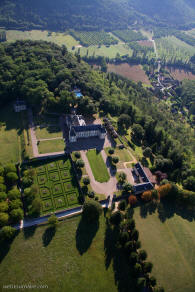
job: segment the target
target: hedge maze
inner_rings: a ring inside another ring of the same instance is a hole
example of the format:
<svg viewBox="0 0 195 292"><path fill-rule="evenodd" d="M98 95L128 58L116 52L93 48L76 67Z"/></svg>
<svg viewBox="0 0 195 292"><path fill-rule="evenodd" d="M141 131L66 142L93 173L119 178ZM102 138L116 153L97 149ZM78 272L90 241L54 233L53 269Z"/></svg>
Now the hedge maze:
<svg viewBox="0 0 195 292"><path fill-rule="evenodd" d="M41 165L36 166L30 165L35 168L36 175L35 182L39 188L39 194L42 201L43 202L42 213L46 213L62 209L70 208L75 206L79 204L78 201L79 191L77 186L77 182L69 158L62 159L48 162L44 161L41 161Z"/></svg>

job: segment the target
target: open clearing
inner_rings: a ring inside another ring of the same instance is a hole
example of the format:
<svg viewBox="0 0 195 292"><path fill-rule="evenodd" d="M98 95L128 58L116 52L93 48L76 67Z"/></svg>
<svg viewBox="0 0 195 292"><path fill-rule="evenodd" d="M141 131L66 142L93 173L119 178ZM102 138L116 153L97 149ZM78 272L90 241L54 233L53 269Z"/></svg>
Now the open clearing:
<svg viewBox="0 0 195 292"><path fill-rule="evenodd" d="M36 126L36 135L37 139L47 139L51 138L62 137L62 132L59 127L60 126L52 126L42 127L38 126L37 128Z"/></svg>
<svg viewBox="0 0 195 292"><path fill-rule="evenodd" d="M68 49L71 49L73 45L74 46L80 45L79 44L79 42L75 40L72 36L65 33L61 33L51 32L51 33L45 30L44 31L38 30L25 31L13 30L8 30L7 32L6 30L7 41L9 42L13 42L17 40L28 40L26 39L35 40L41 40L51 42L53 42L61 46L64 45L66 45Z"/></svg>
<svg viewBox="0 0 195 292"><path fill-rule="evenodd" d="M142 218L140 215L140 209L136 207L134 217L136 222L136 226L140 233L140 239L142 243L142 247L147 251L149 260L154 264L153 271L153 275L157 278L159 283L164 287L166 292L194 292L195 282L195 248L194 250L195 242L195 221L191 222L175 214L174 216L168 219L163 224L160 220L157 213L150 215L148 214L146 218Z"/></svg>
<svg viewBox="0 0 195 292"><path fill-rule="evenodd" d="M70 159L67 157L54 160L51 159L33 162L29 165L35 170L34 183L38 186L40 199L41 199L43 204L42 209L42 214L49 213L54 211L63 209L72 208L79 205L78 198L79 194L78 187L74 172L71 165Z"/></svg>
<svg viewBox="0 0 195 292"><path fill-rule="evenodd" d="M91 169L93 173L95 180L102 183L105 182L107 182L109 180L109 176L107 168L104 162L102 157L101 152L98 152L94 149L87 151L87 157L90 164Z"/></svg>
<svg viewBox="0 0 195 292"><path fill-rule="evenodd" d="M57 140L52 139L54 140L49 140L41 141L39 142L38 147L39 154L49 153L56 152L64 151L65 147L65 143L63 139L55 139Z"/></svg>
<svg viewBox="0 0 195 292"><path fill-rule="evenodd" d="M59 224L56 233L46 226L41 226L37 228L30 228L20 232L13 242L10 249L5 247L0 250L0 258L1 262L0 271L0 286L12 283L18 284L25 283L30 283L33 285L47 285L49 289L40 289L52 292L59 292L63 291L68 292L100 292L104 291L113 292L119 291L116 286L114 274L116 274L116 281L121 283L124 289L125 280L121 280L124 276L126 280L128 267L122 267L124 260L122 255L120 261L115 266L113 271L112 252L105 257L105 231L106 227L105 218L102 216L98 225L96 224L84 224L80 222L81 216L78 217L67 219ZM119 271L123 273L121 276Z"/></svg>
<svg viewBox="0 0 195 292"><path fill-rule="evenodd" d="M79 50L82 57L87 55L90 56L102 56L111 58L115 58L117 54L121 55L119 56L126 55L132 56L132 50L127 46L129 45L121 44L117 44L119 45L114 45L106 46L102 45L101 47L96 46L92 46L88 47L89 48L84 47L77 49L77 51Z"/></svg>
<svg viewBox="0 0 195 292"><path fill-rule="evenodd" d="M194 80L195 80L195 75L188 71L181 69L177 69L170 67L165 68L169 71L173 78L178 80L181 81L185 79Z"/></svg>
<svg viewBox="0 0 195 292"><path fill-rule="evenodd" d="M140 81L145 84L150 85L150 82L147 76L141 66L142 65L130 65L127 63L123 63L118 65L112 64L108 64L108 72L113 72L136 82Z"/></svg>

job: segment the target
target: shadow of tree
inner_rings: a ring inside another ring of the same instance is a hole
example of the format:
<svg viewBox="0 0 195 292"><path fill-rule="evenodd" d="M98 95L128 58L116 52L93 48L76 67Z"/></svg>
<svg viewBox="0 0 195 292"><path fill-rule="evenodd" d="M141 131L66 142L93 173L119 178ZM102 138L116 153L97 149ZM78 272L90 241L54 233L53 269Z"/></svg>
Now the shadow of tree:
<svg viewBox="0 0 195 292"><path fill-rule="evenodd" d="M143 204L140 205L140 215L142 218L146 218L149 213L150 215L154 213L155 213L155 212L157 208L157 204L154 202L153 201Z"/></svg>
<svg viewBox="0 0 195 292"><path fill-rule="evenodd" d="M77 249L81 255L86 252L89 248L99 228L99 221L93 222L94 223L89 223L84 220L81 217L78 227L76 231L76 245Z"/></svg>
<svg viewBox="0 0 195 292"><path fill-rule="evenodd" d="M48 227L45 231L42 237L42 239L44 247L48 246L52 240L56 232L56 228L54 227Z"/></svg>
<svg viewBox="0 0 195 292"><path fill-rule="evenodd" d="M104 243L105 257L105 265L107 270L111 264L112 262L114 272L115 282L118 288L118 292L136 292L135 284L133 275L131 271L131 269L127 260L127 257L123 250L117 245L118 240L119 236L119 228L117 227L112 227L107 218Z"/></svg>
<svg viewBox="0 0 195 292"><path fill-rule="evenodd" d="M21 231L17 230L14 237L12 239L1 242L0 243L0 263L2 262L5 257L8 253L10 249L11 245L16 237L17 237L20 232Z"/></svg>
<svg viewBox="0 0 195 292"><path fill-rule="evenodd" d="M27 239L28 239L28 238L33 236L37 227L35 224L34 226L25 228L23 230L24 238Z"/></svg>

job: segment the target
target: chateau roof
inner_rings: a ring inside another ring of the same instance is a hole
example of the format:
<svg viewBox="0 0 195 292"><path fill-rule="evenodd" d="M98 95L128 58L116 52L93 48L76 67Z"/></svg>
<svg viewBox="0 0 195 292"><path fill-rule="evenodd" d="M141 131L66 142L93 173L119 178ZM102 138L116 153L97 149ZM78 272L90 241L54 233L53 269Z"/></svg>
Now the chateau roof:
<svg viewBox="0 0 195 292"><path fill-rule="evenodd" d="M93 131L98 130L102 133L106 133L106 131L104 127L100 124L93 124L95 125L91 124L93 125L77 126L73 126L71 127L70 136L75 136L76 134L76 132L80 132Z"/></svg>

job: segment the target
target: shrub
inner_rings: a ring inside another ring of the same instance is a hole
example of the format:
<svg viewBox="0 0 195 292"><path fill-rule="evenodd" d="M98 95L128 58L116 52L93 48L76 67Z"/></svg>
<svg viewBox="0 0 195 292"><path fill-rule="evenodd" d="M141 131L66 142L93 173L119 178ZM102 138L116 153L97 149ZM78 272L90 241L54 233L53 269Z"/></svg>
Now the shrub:
<svg viewBox="0 0 195 292"><path fill-rule="evenodd" d="M4 184L4 177L0 176L0 184Z"/></svg>
<svg viewBox="0 0 195 292"><path fill-rule="evenodd" d="M20 191L16 188L14 188L8 192L8 199L11 200L19 199L21 196Z"/></svg>
<svg viewBox="0 0 195 292"><path fill-rule="evenodd" d="M145 261L147 257L147 252L144 250L140 250L139 253L139 259L143 261Z"/></svg>
<svg viewBox="0 0 195 292"><path fill-rule="evenodd" d="M139 277L137 280L137 286L139 290L140 288L140 292L146 285L146 279L143 277Z"/></svg>
<svg viewBox="0 0 195 292"><path fill-rule="evenodd" d="M163 198L169 195L171 191L172 187L172 185L170 184L166 184L161 186L158 188L158 193L161 199L162 198Z"/></svg>
<svg viewBox="0 0 195 292"><path fill-rule="evenodd" d="M88 194L89 198L94 198L95 197L95 193L92 191Z"/></svg>
<svg viewBox="0 0 195 292"><path fill-rule="evenodd" d="M7 197L6 193L4 192L0 192L0 202L5 201Z"/></svg>
<svg viewBox="0 0 195 292"><path fill-rule="evenodd" d="M123 184L126 180L127 175L125 174L127 173L121 172L120 172L118 177L119 179L119 183Z"/></svg>
<svg viewBox="0 0 195 292"><path fill-rule="evenodd" d="M114 150L113 148L110 148L108 151L109 154L112 155L113 155L115 151Z"/></svg>
<svg viewBox="0 0 195 292"><path fill-rule="evenodd" d="M128 229L133 230L135 227L135 220L133 219L129 219L126 221L126 225Z"/></svg>
<svg viewBox="0 0 195 292"><path fill-rule="evenodd" d="M152 192L150 191L145 191L141 196L142 200L143 200L147 202L151 200L152 198Z"/></svg>
<svg viewBox="0 0 195 292"><path fill-rule="evenodd" d="M112 157L112 162L113 164L117 164L119 162L119 158L117 156L113 156L115 157Z"/></svg>
<svg viewBox="0 0 195 292"><path fill-rule="evenodd" d="M16 167L14 164L7 164L4 168L4 170L5 174L6 174L10 172L12 172L16 173L17 172Z"/></svg>
<svg viewBox="0 0 195 292"><path fill-rule="evenodd" d="M127 241L125 245L125 249L127 252L131 252L135 250L135 247L133 241L129 241L128 242Z"/></svg>
<svg viewBox="0 0 195 292"><path fill-rule="evenodd" d="M48 219L48 222L51 227L56 228L58 223L58 219L55 215L51 215Z"/></svg>
<svg viewBox="0 0 195 292"><path fill-rule="evenodd" d="M81 159L80 159L76 161L76 164L77 168L83 168L84 166L85 165L83 160Z"/></svg>
<svg viewBox="0 0 195 292"><path fill-rule="evenodd" d="M98 220L100 215L101 215L102 211L102 207L100 203L96 201L92 200L89 201L84 203L83 208L82 216L84 220L88 221L89 222L93 222Z"/></svg>
<svg viewBox="0 0 195 292"><path fill-rule="evenodd" d="M118 205L118 209L124 211L126 207L126 202L127 201L124 200L120 201Z"/></svg>
<svg viewBox="0 0 195 292"><path fill-rule="evenodd" d="M129 205L126 209L125 216L125 218L129 219L133 217L134 211L134 209L130 206Z"/></svg>
<svg viewBox="0 0 195 292"><path fill-rule="evenodd" d="M10 201L9 205L9 209L11 210L21 208L22 207L22 203L21 200L17 199L15 200Z"/></svg>
<svg viewBox="0 0 195 292"><path fill-rule="evenodd" d="M125 243L127 243L129 239L129 235L128 232L121 232L119 238L120 243L123 245L125 245Z"/></svg>
<svg viewBox="0 0 195 292"><path fill-rule="evenodd" d="M137 262L138 258L138 256L136 252L131 252L130 256L130 260L132 264L135 264Z"/></svg>
<svg viewBox="0 0 195 292"><path fill-rule="evenodd" d="M141 247L141 241L136 241L135 245L136 249L142 248Z"/></svg>
<svg viewBox="0 0 195 292"><path fill-rule="evenodd" d="M32 202L32 204L29 209L29 215L35 217L39 216L41 211L42 206L42 202L39 198L35 198Z"/></svg>
<svg viewBox="0 0 195 292"><path fill-rule="evenodd" d="M4 174L4 169L1 165L0 167L0 176L3 176Z"/></svg>
<svg viewBox="0 0 195 292"><path fill-rule="evenodd" d="M157 282L155 277L153 276L151 276L149 280L150 284L152 287L156 286L156 284Z"/></svg>
<svg viewBox="0 0 195 292"><path fill-rule="evenodd" d="M115 208L115 202L112 202L111 206L111 210L112 212Z"/></svg>
<svg viewBox="0 0 195 292"><path fill-rule="evenodd" d="M122 216L120 211L116 211L112 213L110 217L110 223L114 225L119 225L122 219Z"/></svg>
<svg viewBox="0 0 195 292"><path fill-rule="evenodd" d="M137 241L139 237L139 233L138 230L134 229L133 229L131 233L131 236L133 240Z"/></svg>
<svg viewBox="0 0 195 292"><path fill-rule="evenodd" d="M4 202L1 202L0 205L0 212L7 212L8 210L8 204L5 200Z"/></svg>
<svg viewBox="0 0 195 292"><path fill-rule="evenodd" d="M136 204L137 203L137 199L135 195L130 195L128 199L130 205L132 206Z"/></svg>
<svg viewBox="0 0 195 292"><path fill-rule="evenodd" d="M9 240L13 238L16 232L16 229L10 226L4 226L0 231L0 240Z"/></svg>
<svg viewBox="0 0 195 292"><path fill-rule="evenodd" d="M80 159L81 155L80 152L75 152L74 155L76 159Z"/></svg>
<svg viewBox="0 0 195 292"><path fill-rule="evenodd" d="M28 204L32 202L35 198L36 195L35 194L33 190L31 189L33 188L25 188L24 191L23 196L24 194L25 200L26 200Z"/></svg>
<svg viewBox="0 0 195 292"><path fill-rule="evenodd" d="M123 186L123 190L126 192L132 191L132 185L129 183L124 183Z"/></svg>
<svg viewBox="0 0 195 292"><path fill-rule="evenodd" d="M152 192L152 199L154 200L158 200L159 198L158 191L155 189L153 189Z"/></svg>
<svg viewBox="0 0 195 292"><path fill-rule="evenodd" d="M0 192L5 192L6 190L6 186L4 184L0 184Z"/></svg>
<svg viewBox="0 0 195 292"><path fill-rule="evenodd" d="M10 213L10 217L13 222L16 223L23 219L24 215L23 212L24 211L20 208L16 209L13 209Z"/></svg>
<svg viewBox="0 0 195 292"><path fill-rule="evenodd" d="M90 184L90 180L89 177L84 177L83 180L84 185L89 185Z"/></svg>
<svg viewBox="0 0 195 292"><path fill-rule="evenodd" d="M22 183L23 187L26 188L31 186L33 182L33 179L31 177L27 176L25 176L24 178L23 176Z"/></svg>
<svg viewBox="0 0 195 292"><path fill-rule="evenodd" d="M142 268L140 264L138 263L136 263L133 268L134 268L134 273L137 275L141 274L142 270Z"/></svg>
<svg viewBox="0 0 195 292"><path fill-rule="evenodd" d="M6 180L9 185L13 185L16 184L16 183L18 179L18 177L16 173L14 172L8 172L6 175Z"/></svg>
<svg viewBox="0 0 195 292"><path fill-rule="evenodd" d="M143 269L145 273L151 273L153 266L154 265L150 262L144 262L143 265Z"/></svg>
<svg viewBox="0 0 195 292"><path fill-rule="evenodd" d="M6 213L1 212L0 215L0 227L2 227L8 224L9 218L8 214Z"/></svg>

